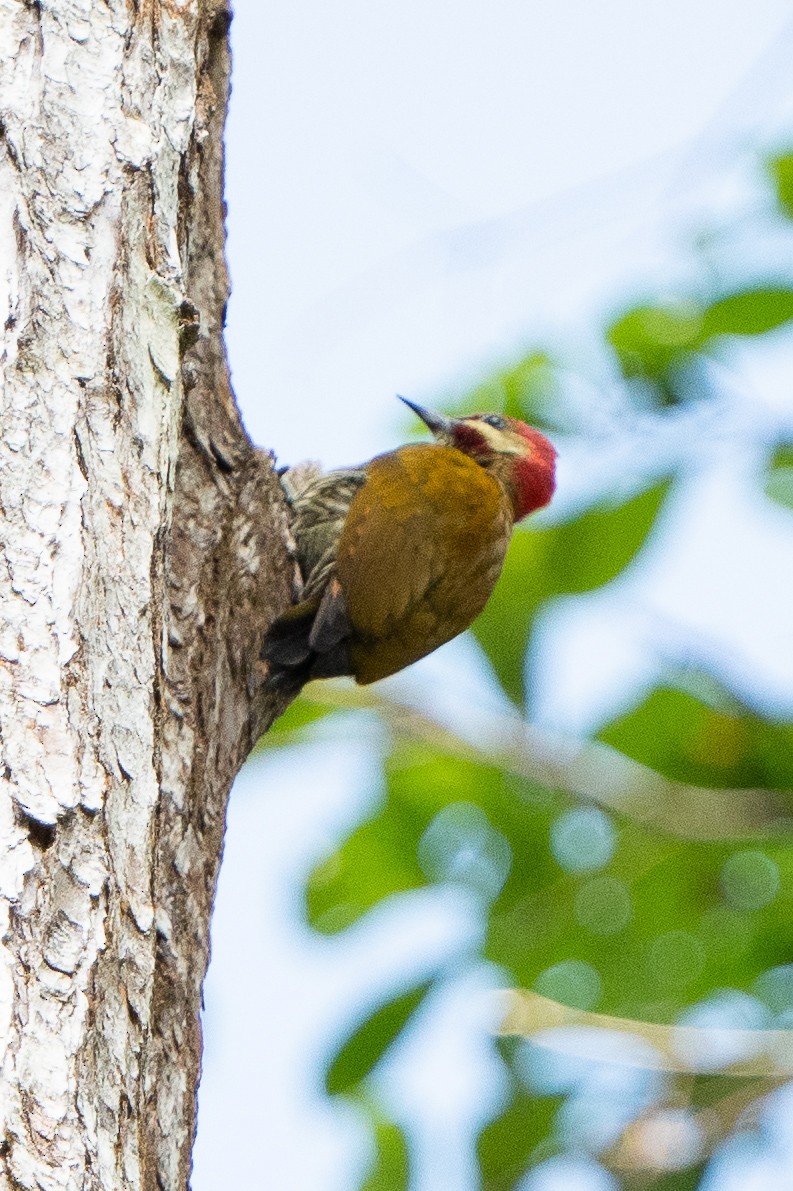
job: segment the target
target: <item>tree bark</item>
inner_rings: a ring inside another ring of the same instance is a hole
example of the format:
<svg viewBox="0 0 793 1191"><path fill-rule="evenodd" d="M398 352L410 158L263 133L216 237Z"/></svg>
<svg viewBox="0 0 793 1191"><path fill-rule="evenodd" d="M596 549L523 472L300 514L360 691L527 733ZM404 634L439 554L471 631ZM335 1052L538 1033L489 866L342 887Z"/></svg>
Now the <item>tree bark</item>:
<svg viewBox="0 0 793 1191"><path fill-rule="evenodd" d="M0 1188L180 1189L188 1185L201 1047L200 1000L228 789L253 743L281 708L263 689L258 653L265 627L291 599L293 576L285 504L269 458L253 448L242 429L230 387L221 334L228 288L223 251L222 134L228 91L228 11L219 0L0 0L0 367L0 495L4 583L0 591L0 914Z"/></svg>

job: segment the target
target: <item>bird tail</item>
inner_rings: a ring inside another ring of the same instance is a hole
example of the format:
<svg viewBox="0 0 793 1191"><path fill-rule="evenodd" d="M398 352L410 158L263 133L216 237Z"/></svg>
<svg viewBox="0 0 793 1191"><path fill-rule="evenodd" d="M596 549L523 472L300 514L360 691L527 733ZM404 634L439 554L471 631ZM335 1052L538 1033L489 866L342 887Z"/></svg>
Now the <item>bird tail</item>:
<svg viewBox="0 0 793 1191"><path fill-rule="evenodd" d="M338 581L334 576L320 596L302 601L285 612L270 627L263 642L261 657L270 664L267 684L270 688L292 695L296 694L309 679L351 675L348 642L350 628L344 597Z"/></svg>

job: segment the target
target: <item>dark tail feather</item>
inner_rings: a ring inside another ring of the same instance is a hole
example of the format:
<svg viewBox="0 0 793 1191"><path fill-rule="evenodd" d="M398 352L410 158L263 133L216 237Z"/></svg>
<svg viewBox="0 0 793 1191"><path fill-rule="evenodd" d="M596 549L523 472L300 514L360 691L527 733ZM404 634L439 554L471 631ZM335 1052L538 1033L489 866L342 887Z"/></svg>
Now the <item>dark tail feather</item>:
<svg viewBox="0 0 793 1191"><path fill-rule="evenodd" d="M277 666L292 667L304 664L313 652L309 640L319 604L318 599L296 605L281 616L271 625L265 637L261 652L261 657Z"/></svg>
<svg viewBox="0 0 793 1191"><path fill-rule="evenodd" d="M338 579L332 577L323 593L314 617L309 637L309 647L318 654L332 653L339 644L350 636L350 625L343 593Z"/></svg>
<svg viewBox="0 0 793 1191"><path fill-rule="evenodd" d="M270 671L266 681L270 688L292 695L296 694L309 679L347 675L351 673L347 642L350 631L343 594L337 580L332 579L321 597L297 604L276 620L266 634L260 656L270 664Z"/></svg>

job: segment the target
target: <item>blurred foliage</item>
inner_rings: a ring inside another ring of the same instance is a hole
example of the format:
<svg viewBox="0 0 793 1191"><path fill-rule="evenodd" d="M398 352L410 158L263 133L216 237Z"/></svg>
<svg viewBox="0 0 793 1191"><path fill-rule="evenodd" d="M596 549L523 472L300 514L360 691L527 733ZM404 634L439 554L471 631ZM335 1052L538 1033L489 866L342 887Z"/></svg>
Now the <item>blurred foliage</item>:
<svg viewBox="0 0 793 1191"><path fill-rule="evenodd" d="M555 363L546 352L533 351L510 366L498 371L476 387L457 404L457 412L465 414L488 410L497 410L548 431L565 430L564 406L559 400L559 385Z"/></svg>
<svg viewBox="0 0 793 1191"><path fill-rule="evenodd" d="M527 649L537 613L552 598L567 594L580 594L608 583L624 570L644 543L655 523L670 484L665 481L625 503L594 506L573 520L554 526L537 528L530 524L516 530L500 580L487 606L473 626L473 632L486 654L505 693L522 708L526 703L525 669Z"/></svg>
<svg viewBox="0 0 793 1191"><path fill-rule="evenodd" d="M348 1093L356 1089L367 1077L405 1027L432 987L433 981L427 981L382 1006L359 1026L344 1043L330 1063L326 1075L326 1089L329 1095Z"/></svg>
<svg viewBox="0 0 793 1191"><path fill-rule="evenodd" d="M786 442L777 445L770 459L765 484L765 494L778 503L789 508L793 508L793 443Z"/></svg>
<svg viewBox="0 0 793 1191"><path fill-rule="evenodd" d="M755 713L735 697L725 692L721 706L712 706L685 691L659 687L639 706L610 724L599 733L600 738L628 756L677 781L706 786L793 790L793 725L776 723Z"/></svg>
<svg viewBox="0 0 793 1191"><path fill-rule="evenodd" d="M563 1101L560 1096L539 1097L532 1094L515 1072L519 1064L521 1044L515 1038L499 1038L497 1045L503 1061L510 1073L506 1102L500 1113L481 1133L478 1145L479 1164L484 1176L485 1191L511 1191L527 1169L534 1154L541 1154L543 1158L551 1156L560 1147L548 1144L548 1140L553 1134L554 1117Z"/></svg>
<svg viewBox="0 0 793 1191"><path fill-rule="evenodd" d="M375 1105L370 1112L373 1128L375 1151L374 1162L359 1191L408 1191L410 1174L408 1147L403 1131L396 1125L382 1117Z"/></svg>
<svg viewBox="0 0 793 1191"><path fill-rule="evenodd" d="M629 310L607 328L606 337L616 354L619 366L626 380L644 382L644 392L652 404L662 408L684 404L691 398L692 382L687 370L698 363L703 363L716 348L718 339L724 336L757 336L776 329L793 319L793 287L753 286L745 289L724 294L709 302L687 299L671 304L642 305ZM711 390L700 367L694 386L698 396L706 396Z"/></svg>
<svg viewBox="0 0 793 1191"><path fill-rule="evenodd" d="M259 752L287 745L302 735L305 729L315 725L332 714L335 710L332 704L322 704L303 699L296 699L272 726L265 737L260 738L255 749Z"/></svg>
<svg viewBox="0 0 793 1191"><path fill-rule="evenodd" d="M495 964L505 987L535 990L535 1006L557 1006L559 1023L636 1034L648 1047L639 1063L569 1058L561 1067L542 1017L494 1043L504 1069L504 1102L478 1137L478 1161L484 1191L516 1191L527 1170L558 1154L589 1151L627 1191L695 1191L713 1155L757 1101L792 1072L774 1052L775 1033L793 1024L793 799L793 724L751 705L706 670L669 672L584 743L589 752L526 759L537 733L511 752L484 735L476 742L375 692L356 695L357 705L381 716L387 730L382 762L382 796L369 817L317 865L306 882L306 914L312 928L332 938L364 919L382 902L422 888L460 890L482 918L481 938L466 955L468 964ZM504 699L506 726L514 734L528 721L539 624L553 602L609 587L640 566L665 525L664 506L684 489L691 430L682 419L678 455L649 463L629 498L622 487L516 530L500 583L472 633ZM700 291L660 297L630 307L603 329L603 355L617 362L622 379L616 432L640 425L645 438L709 400L717 413L712 425L725 435L724 396L709 366L735 337L751 343L793 321L793 282L753 277L741 288L706 271ZM342 1044L325 1073L328 1093L352 1097L369 1114L378 1150L364 1190L411 1187L408 1146L373 1091L381 1062L445 972L436 969L425 981L375 1007ZM562 450L590 444L588 426L565 393L564 363L537 349L504 367L459 399L458 411L497 409L565 434ZM323 702L308 695L296 702L263 742L270 749L309 736L334 709L333 686L323 686ZM793 438L784 426L776 430L759 483L782 510L793 509ZM768 162L781 222L793 217L793 152ZM635 810L656 800L668 802L668 813L651 819ZM742 797L755 807L750 831L735 809ZM733 1041L721 1057L705 1053L715 1037ZM681 1022L688 1029L684 1048L674 1030ZM692 811L700 803L709 809L701 821ZM761 1050L746 1049L753 1029ZM616 795L604 798L608 774Z"/></svg>
<svg viewBox="0 0 793 1191"><path fill-rule="evenodd" d="M779 206L782 213L789 218L793 218L793 153L788 152L771 158L768 164L769 172L774 185Z"/></svg>

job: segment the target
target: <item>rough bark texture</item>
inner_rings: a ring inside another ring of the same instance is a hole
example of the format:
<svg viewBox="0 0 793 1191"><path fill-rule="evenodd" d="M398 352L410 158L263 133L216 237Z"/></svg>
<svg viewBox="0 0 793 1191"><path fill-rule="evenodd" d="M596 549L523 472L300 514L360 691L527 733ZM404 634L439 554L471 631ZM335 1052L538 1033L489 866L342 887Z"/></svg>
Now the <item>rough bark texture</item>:
<svg viewBox="0 0 793 1191"><path fill-rule="evenodd" d="M292 596L285 505L269 461L245 438L230 389L221 335L228 284L223 256L222 131L228 88L228 11L215 0L0 0L0 367L0 509L4 583L0 591L0 1064L0 1188L184 1188L188 1183L201 1045L199 1011L228 787L254 741L278 710L262 691L257 655L264 628Z"/></svg>

